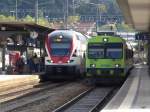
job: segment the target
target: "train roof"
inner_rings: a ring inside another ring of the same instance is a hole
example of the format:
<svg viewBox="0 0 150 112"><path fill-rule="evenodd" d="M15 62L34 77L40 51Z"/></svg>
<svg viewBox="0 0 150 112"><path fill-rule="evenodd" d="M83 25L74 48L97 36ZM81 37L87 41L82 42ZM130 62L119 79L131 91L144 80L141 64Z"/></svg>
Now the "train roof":
<svg viewBox="0 0 150 112"><path fill-rule="evenodd" d="M90 43L91 42L124 42L122 43L126 42L123 38L116 36L95 36L91 38L87 41Z"/></svg>
<svg viewBox="0 0 150 112"><path fill-rule="evenodd" d="M50 36L55 35L67 35L67 37L72 38L72 35L75 35L80 37L83 38L87 39L87 37L79 32L77 32L73 30L56 30L54 31L48 34L50 35L48 36L52 35Z"/></svg>
<svg viewBox="0 0 150 112"><path fill-rule="evenodd" d="M80 33L81 35L81 33L73 30L69 30L65 29L66 30L56 30L50 33L50 34L53 33L71 33L69 34L76 33Z"/></svg>

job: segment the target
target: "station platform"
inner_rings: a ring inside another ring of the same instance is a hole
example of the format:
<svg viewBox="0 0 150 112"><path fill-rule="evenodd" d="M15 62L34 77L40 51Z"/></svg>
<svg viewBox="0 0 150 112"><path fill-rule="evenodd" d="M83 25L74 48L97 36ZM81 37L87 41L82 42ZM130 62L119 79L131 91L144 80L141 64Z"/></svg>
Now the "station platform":
<svg viewBox="0 0 150 112"><path fill-rule="evenodd" d="M133 70L131 72L129 76L123 85L117 93L111 100L104 108L101 112L150 112L150 77L148 71L148 66L143 64L137 64Z"/></svg>
<svg viewBox="0 0 150 112"><path fill-rule="evenodd" d="M29 75L0 75L0 82L9 81L14 80L28 78L32 78L30 77L34 78L32 77L38 77L34 75L35 76Z"/></svg>
<svg viewBox="0 0 150 112"><path fill-rule="evenodd" d="M0 84L4 82L15 81L16 80L20 80L33 79L38 79L39 74L40 75L43 75L45 73L43 72L39 72L30 74L29 73L23 74L12 74L14 75L6 74L1 74L0 77Z"/></svg>

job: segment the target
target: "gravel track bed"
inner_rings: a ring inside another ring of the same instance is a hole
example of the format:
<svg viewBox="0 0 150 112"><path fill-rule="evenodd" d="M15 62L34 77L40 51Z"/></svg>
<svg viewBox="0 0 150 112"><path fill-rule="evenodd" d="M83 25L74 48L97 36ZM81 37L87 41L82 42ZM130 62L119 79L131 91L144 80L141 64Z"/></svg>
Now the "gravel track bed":
<svg viewBox="0 0 150 112"><path fill-rule="evenodd" d="M79 83L75 82L77 83L72 83L66 84L63 86L62 86L52 89L35 94L30 96L24 97L20 99L12 101L5 103L1 103L0 110L1 110L0 112L50 112L58 107L62 105L71 99L87 89L88 87L78 82Z"/></svg>
<svg viewBox="0 0 150 112"><path fill-rule="evenodd" d="M49 83L44 83L32 84L19 87L13 88L15 89L11 89L7 91L5 91L0 93L0 103L8 101L22 96L32 92L34 92L46 89L47 88L49 88L49 86L56 86L54 85L56 84L52 85L52 83L48 82Z"/></svg>
<svg viewBox="0 0 150 112"><path fill-rule="evenodd" d="M69 104L68 102L65 106L60 106L62 107L57 109L53 112L94 112L92 111L102 103L100 102L103 102L105 98L107 98L108 95L112 93L113 88L109 87L96 87L98 88L93 88L93 89L89 91L81 97L74 100L71 100Z"/></svg>

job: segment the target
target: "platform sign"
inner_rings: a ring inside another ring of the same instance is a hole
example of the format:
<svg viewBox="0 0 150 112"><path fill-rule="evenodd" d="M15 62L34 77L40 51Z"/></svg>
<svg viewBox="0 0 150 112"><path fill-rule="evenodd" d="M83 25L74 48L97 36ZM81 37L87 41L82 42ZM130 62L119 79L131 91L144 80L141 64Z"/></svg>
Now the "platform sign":
<svg viewBox="0 0 150 112"><path fill-rule="evenodd" d="M125 39L126 40L135 40L135 32L117 32L117 35Z"/></svg>
<svg viewBox="0 0 150 112"><path fill-rule="evenodd" d="M136 40L150 40L150 33L146 32L140 32L142 33L137 33L135 36Z"/></svg>

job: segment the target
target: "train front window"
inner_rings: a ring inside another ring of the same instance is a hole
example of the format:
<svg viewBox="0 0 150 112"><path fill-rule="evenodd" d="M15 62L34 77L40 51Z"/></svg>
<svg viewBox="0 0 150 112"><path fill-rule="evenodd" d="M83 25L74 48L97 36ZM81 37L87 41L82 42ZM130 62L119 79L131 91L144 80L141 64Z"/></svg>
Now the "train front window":
<svg viewBox="0 0 150 112"><path fill-rule="evenodd" d="M51 48L54 49L60 49L58 48L66 49L70 48L70 43L51 43Z"/></svg>
<svg viewBox="0 0 150 112"><path fill-rule="evenodd" d="M65 56L69 55L70 51L69 53L69 49L52 49L51 51L51 55L56 56Z"/></svg>
<svg viewBox="0 0 150 112"><path fill-rule="evenodd" d="M122 43L108 43L110 44L106 44L106 58L111 59L118 59L122 58L122 54L123 52L122 47L123 47Z"/></svg>
<svg viewBox="0 0 150 112"><path fill-rule="evenodd" d="M49 39L50 45L51 51L50 49L50 54L53 56L68 56L69 55L71 51L71 47L72 41L71 34L68 34L64 32L64 33L59 32L55 32L53 33L49 36L50 38Z"/></svg>
<svg viewBox="0 0 150 112"><path fill-rule="evenodd" d="M107 58L118 59L122 57L122 49L116 48L108 48L106 51L106 56Z"/></svg>
<svg viewBox="0 0 150 112"><path fill-rule="evenodd" d="M70 51L71 43L51 43L51 55L56 56L64 56L69 55Z"/></svg>
<svg viewBox="0 0 150 112"><path fill-rule="evenodd" d="M94 45L89 45L88 48L88 57L91 58L104 58L104 47L103 49L100 45L96 45L92 44Z"/></svg>

